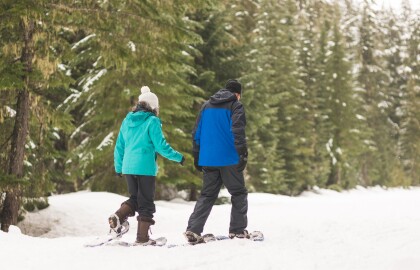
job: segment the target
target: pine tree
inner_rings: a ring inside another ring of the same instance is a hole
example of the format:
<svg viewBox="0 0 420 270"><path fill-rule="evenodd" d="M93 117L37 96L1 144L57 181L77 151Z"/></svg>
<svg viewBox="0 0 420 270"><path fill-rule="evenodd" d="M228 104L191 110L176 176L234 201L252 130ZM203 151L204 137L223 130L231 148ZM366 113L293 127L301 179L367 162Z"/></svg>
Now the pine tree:
<svg viewBox="0 0 420 270"><path fill-rule="evenodd" d="M332 124L329 120L329 115L331 115L331 109L329 106L329 91L327 91L328 80L327 67L327 60L330 53L328 46L329 42L331 27L331 9L327 4L322 6L318 6L319 11L318 11L320 20L319 25L319 37L317 38L315 54L315 67L314 82L315 96L313 101L316 105L316 108L314 120L316 139L314 147L315 160L314 161L314 172L316 180L316 184L321 187L326 187L327 182L330 169L330 155L326 146L330 138L330 132L332 128Z"/></svg>
<svg viewBox="0 0 420 270"><path fill-rule="evenodd" d="M409 185L420 185L420 139L418 135L420 132L420 81L419 75L420 70L418 61L419 49L418 45L420 40L420 23L416 15L406 8L402 18L407 24L405 30L408 35L407 44L407 57L400 68L402 76L407 79L407 83L402 94L401 109L401 126L399 146L401 156L402 164L405 174L402 180L396 184Z"/></svg>
<svg viewBox="0 0 420 270"><path fill-rule="evenodd" d="M249 188L252 190L266 190L272 171L267 163L275 152L273 146L274 134L267 133L269 130L270 114L273 114L273 108L269 108L267 102L271 93L264 91L264 80L261 76L261 64L264 63L257 58L263 54L259 54L258 49L261 44L262 35L264 31L262 22L258 25L259 16L263 17L260 1L250 0L236 0L230 5L226 18L229 22L228 26L230 35L233 36L233 44L237 49L236 57L231 60L238 63L238 69L243 87L243 92L241 101L245 106L247 113L247 125L248 163L246 171L246 179L249 180Z"/></svg>
<svg viewBox="0 0 420 270"><path fill-rule="evenodd" d="M301 107L306 109L300 114L305 122L305 140L307 149L305 153L306 163L306 170L307 175L306 188L310 188L315 185L322 185L326 182L328 164L326 164L328 154L325 150L325 125L322 117L323 107L325 107L325 101L322 97L322 90L325 82L324 78L325 70L325 53L326 39L325 32L321 31L323 24L322 18L327 15L326 10L328 6L314 1L308 1L300 4L299 21L299 38L298 42L299 50L299 57L298 61L299 77L303 83L301 95L300 99L302 100Z"/></svg>
<svg viewBox="0 0 420 270"><path fill-rule="evenodd" d="M228 1L225 3L222 2L211 7L199 9L192 15L192 19L201 25L197 30L197 34L199 34L203 42L197 45L194 65L197 70L192 82L205 91L204 97L208 97L223 86L226 81L231 78L239 78L241 71L241 64L237 56L238 46L236 37L232 35L229 31L233 27L228 18L234 15L231 10L223 5L229 5Z"/></svg>
<svg viewBox="0 0 420 270"><path fill-rule="evenodd" d="M264 151L259 140L255 138L256 133L262 131L258 129L262 123L261 119L267 120L265 113L265 108L263 103L259 104L258 97L265 94L259 93L260 89L260 82L258 77L258 73L250 73L250 71L255 70L255 64L256 64L254 44L257 35L255 31L257 23L257 17L260 7L259 1L253 0L235 0L229 1L224 17L226 22L225 27L229 37L230 43L228 47L232 50L232 55L227 58L227 62L235 64L232 71L236 71L228 78L240 78L242 85L242 92L241 101L244 105L247 113L247 123L246 130L248 150L248 162L247 167L244 173L247 185L250 190L256 190L254 184L259 184L260 177L253 177L259 174L266 174L267 171L266 166L263 162L258 162L264 154ZM261 107L261 110L256 109Z"/></svg>
<svg viewBox="0 0 420 270"><path fill-rule="evenodd" d="M10 125L6 125L4 130L11 135L1 144L7 148L11 147L8 156L2 155L4 168L7 173L1 177L5 184L4 190L5 194L1 217L1 229L7 232L10 225L15 225L18 220L18 213L20 209L20 200L22 195L35 197L46 195L47 192L52 190L50 178L47 174L49 164L57 156L55 152L50 153L54 139L50 137L53 133L52 125L61 126L69 122L59 114L55 113L50 104L53 100L59 98L58 88L65 87L69 80L64 79L57 68L57 60L60 54L59 48L63 45L60 39L56 34L56 26L53 21L48 4L43 1L23 1L3 1L0 6L0 12L3 16L0 26L2 52L0 64L0 89L8 92L8 101L17 105L7 104L8 108L17 111L14 117L13 131L9 131ZM40 159L36 155L43 155L47 153L48 157ZM25 185L28 191L23 194Z"/></svg>
<svg viewBox="0 0 420 270"><path fill-rule="evenodd" d="M331 125L329 131L329 138L327 142L326 147L330 157L329 175L328 177L327 186L331 186L348 188L356 185L353 180L355 175L351 174L354 158L351 150L357 140L351 131L354 126L355 119L354 116L355 101L353 99L353 91L351 68L351 63L348 59L345 51L344 38L341 33L340 25L341 15L338 6L334 6L334 15L332 20L331 39L328 43L327 48L326 73L326 86L328 113L326 114Z"/></svg>
<svg viewBox="0 0 420 270"><path fill-rule="evenodd" d="M380 29L381 25L377 12L373 10L369 1L365 1L362 11L360 25L359 58L361 67L359 71L358 81L361 88L364 92L364 112L360 115L367 120L367 127L364 131L365 141L365 152L361 158L362 162L361 173L361 183L365 185L373 185L390 183L393 158L395 154L392 141L392 127L389 122L387 113L384 108L389 100L388 89L386 86L387 76L384 67L384 59L381 57L383 49L380 42L382 37Z"/></svg>
<svg viewBox="0 0 420 270"><path fill-rule="evenodd" d="M248 127L248 143L251 150L248 171L251 176L251 183L255 189L267 192L275 192L275 190L285 190L283 171L278 169L284 164L282 159L278 158L276 151L277 134L279 130L278 123L275 113L278 100L276 93L275 81L276 73L276 64L280 53L276 53L277 43L282 38L277 38L277 25L275 22L280 20L277 15L278 6L272 1L262 1L258 9L256 29L252 31L256 34L253 40L253 47L249 53L249 60L251 63L251 70L247 73L246 78L250 86L247 92L247 108L254 112L247 115ZM277 164L279 168L273 167Z"/></svg>
<svg viewBox="0 0 420 270"><path fill-rule="evenodd" d="M401 21L393 11L381 13L383 20L383 37L385 64L385 69L388 77L386 86L387 90L387 96L379 105L384 113L388 116L389 130L392 148L392 159L389 164L391 177L390 182L386 185L400 185L406 182L404 178L403 166L399 158L401 151L398 145L400 140L402 109L402 96L406 94L407 82L407 76L405 75L404 68L407 56L407 48L406 41L401 37L406 36L407 30L402 19Z"/></svg>
<svg viewBox="0 0 420 270"><path fill-rule="evenodd" d="M88 9L72 4L60 7L73 12L73 17L79 18L88 13L102 16L86 22L85 33L72 45L77 56L68 63L76 81L72 86L75 91L61 109L72 113L75 119L77 128L69 138L70 150L74 150L72 158L68 160L68 172L79 179L78 187L90 186L94 190L105 190L123 193L126 189L124 181L115 181L113 165L113 142L123 119L137 100L141 85L148 85L160 98L160 115L165 133L172 146L186 155L188 161L192 159L189 154L190 143L189 132L192 128L194 116L190 110L193 103L202 90L188 83L188 77L195 72L192 66L191 46L201 40L194 32L196 25L187 15L202 1L176 1L176 4L156 5L142 1L133 1L125 3L118 1L110 1L105 3L94 4ZM160 168L158 177L161 181L169 183L187 183L198 178L192 173L193 167L184 168L158 158Z"/></svg>
<svg viewBox="0 0 420 270"><path fill-rule="evenodd" d="M307 173L310 169L310 142L309 133L311 122L307 116L310 112L306 98L307 93L302 90L303 82L299 79L297 66L298 58L296 53L297 41L295 34L298 30L295 18L298 11L295 1L265 1L261 3L259 23L256 30L259 35L256 39L255 56L258 60L255 65L256 69L254 77L250 77L258 87L252 97L251 107L258 112L262 111L263 113L254 115L253 124L257 125L256 133L251 133L252 142L260 147L253 148L259 150L256 161L261 165L253 172L254 176L253 184L264 191L294 195L299 193L311 184L311 175Z"/></svg>

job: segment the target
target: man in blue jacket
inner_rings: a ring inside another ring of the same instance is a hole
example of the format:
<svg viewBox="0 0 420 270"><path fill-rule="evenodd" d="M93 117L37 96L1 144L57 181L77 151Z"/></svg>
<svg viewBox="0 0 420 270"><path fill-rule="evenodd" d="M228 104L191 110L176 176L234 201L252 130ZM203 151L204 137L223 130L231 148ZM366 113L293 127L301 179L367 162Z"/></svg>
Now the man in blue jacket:
<svg viewBox="0 0 420 270"><path fill-rule="evenodd" d="M229 238L248 238L247 225L247 212L248 208L247 195L247 190L245 186L243 172L247 162L247 148L245 132L246 120L243 105L239 102L242 92L241 84L236 80L227 80L225 88L220 90L211 97L202 107L193 130L193 148L194 164L197 169L203 172L203 185L200 196L190 217L185 235L188 241L193 244L203 242L201 235L205 224L219 193L223 183L231 195L232 206L229 233Z"/></svg>

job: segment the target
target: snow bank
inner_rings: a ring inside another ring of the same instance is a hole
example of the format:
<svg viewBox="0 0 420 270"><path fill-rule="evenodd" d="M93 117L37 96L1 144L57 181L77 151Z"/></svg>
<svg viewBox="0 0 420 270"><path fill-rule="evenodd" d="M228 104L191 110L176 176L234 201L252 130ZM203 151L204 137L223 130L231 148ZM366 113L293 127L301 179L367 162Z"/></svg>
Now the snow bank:
<svg viewBox="0 0 420 270"><path fill-rule="evenodd" d="M7 234L0 232L0 249L2 269L102 269L194 269L341 269L378 269L382 270L401 269L420 269L420 210L420 188L386 190L379 188L365 189L360 187L351 191L339 193L332 191L319 189L315 192L308 192L297 198L267 194L249 194L249 230L263 230L266 237L265 242L253 242L245 240L229 240L202 245L172 248L148 247L131 247L109 246L94 248L84 248L83 244L90 241L95 235L101 235L107 231L107 216L117 209L125 197L108 193L81 192L49 197L50 207L37 213L31 213L20 226L22 233L37 231L43 233L42 237L33 237L16 232ZM157 201L156 225L152 227L153 237L167 236L169 243L185 243L182 233L185 229L188 218L194 207L194 203L177 200L169 202ZM222 205L214 207L204 231L218 234L227 234L229 225L230 205ZM122 239L134 242L136 230L136 218L129 218L132 228Z"/></svg>

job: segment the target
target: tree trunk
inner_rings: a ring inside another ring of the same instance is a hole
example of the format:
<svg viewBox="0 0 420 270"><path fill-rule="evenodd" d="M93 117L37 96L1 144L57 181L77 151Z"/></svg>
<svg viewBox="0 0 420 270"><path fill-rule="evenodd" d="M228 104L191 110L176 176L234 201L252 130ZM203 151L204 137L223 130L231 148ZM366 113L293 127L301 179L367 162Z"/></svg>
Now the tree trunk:
<svg viewBox="0 0 420 270"><path fill-rule="evenodd" d="M22 51L21 60L24 65L25 70L25 74L22 78L25 84L25 88L18 91L16 114L9 159L9 168L8 173L18 178L23 177L23 165L25 153L25 145L28 132L29 112L29 94L30 82L29 77L32 70L32 62L34 54L33 34L34 32L34 21L26 18L23 18L20 24L23 34L24 46ZM6 191L6 195L1 216L1 230L8 233L10 225L16 225L18 220L18 213L20 206L21 188L18 184L9 187Z"/></svg>
<svg viewBox="0 0 420 270"><path fill-rule="evenodd" d="M15 187L17 188L9 188L7 192L6 191L6 196L3 204L3 208L1 220L1 230L8 233L10 225L16 225L18 220L18 213L20 206L19 202L19 198L21 193L19 187Z"/></svg>
<svg viewBox="0 0 420 270"><path fill-rule="evenodd" d="M26 90L19 91L16 116L12 139L12 145L10 155L9 174L21 178L23 175L23 165L25 150L25 144L28 131L29 107L29 92ZM10 225L16 225L18 220L18 213L20 206L20 198L21 194L20 185L15 185L17 186L7 188L1 219L1 230L7 232L8 232Z"/></svg>

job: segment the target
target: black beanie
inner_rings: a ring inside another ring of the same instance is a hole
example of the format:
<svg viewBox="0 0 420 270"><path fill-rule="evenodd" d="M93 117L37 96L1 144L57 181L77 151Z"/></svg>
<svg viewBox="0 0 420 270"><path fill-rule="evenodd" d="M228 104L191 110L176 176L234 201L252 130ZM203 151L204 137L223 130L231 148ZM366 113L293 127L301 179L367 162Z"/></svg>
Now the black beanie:
<svg viewBox="0 0 420 270"><path fill-rule="evenodd" d="M234 79L229 79L226 83L225 88L231 92L241 94L242 90L241 84L236 80Z"/></svg>

